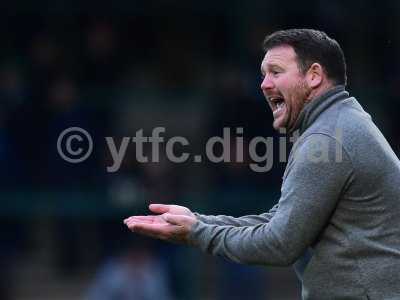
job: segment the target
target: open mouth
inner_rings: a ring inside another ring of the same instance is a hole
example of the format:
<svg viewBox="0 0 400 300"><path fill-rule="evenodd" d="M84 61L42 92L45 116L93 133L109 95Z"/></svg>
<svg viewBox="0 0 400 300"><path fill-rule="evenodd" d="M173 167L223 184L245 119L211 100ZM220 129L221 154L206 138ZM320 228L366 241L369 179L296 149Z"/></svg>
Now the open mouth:
<svg viewBox="0 0 400 300"><path fill-rule="evenodd" d="M274 115L275 114L279 112L286 107L286 105L283 97L269 97L269 100L271 104Z"/></svg>

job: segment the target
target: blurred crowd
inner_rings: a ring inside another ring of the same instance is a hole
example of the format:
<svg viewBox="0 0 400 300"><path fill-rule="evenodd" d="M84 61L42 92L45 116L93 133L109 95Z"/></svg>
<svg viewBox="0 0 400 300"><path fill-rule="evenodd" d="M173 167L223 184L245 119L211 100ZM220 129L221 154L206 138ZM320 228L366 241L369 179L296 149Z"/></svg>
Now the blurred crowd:
<svg viewBox="0 0 400 300"><path fill-rule="evenodd" d="M63 9L43 10L39 7L16 14L4 14L0 22L1 49L0 70L0 192L6 204L0 210L3 217L1 255L4 278L0 283L1 299L5 299L11 285L18 289L18 283L8 283L16 260L29 261L28 253L47 253L47 261L60 273L73 275L86 270L99 270L98 274L89 280L86 296L90 299L174 299L192 294L177 281L190 285L189 280L202 280L214 272L201 269L191 253L154 243L142 248L143 239L133 240L119 222L127 215L145 211L150 202L178 203L206 213L242 214L266 211L278 199L284 163L274 163L272 170L266 173L256 173L249 168L250 159L247 154L243 163L190 163L174 164L167 159L161 146L160 163L138 163L134 147L129 148L120 169L110 174L106 167L113 163L104 137L113 137L121 143L123 137L133 137L139 129L149 136L153 128L161 126L167 129L164 137L183 136L191 142L185 150L197 154L204 154L207 138L221 136L223 127L242 127L245 146L254 136L279 137L272 129L272 116L260 90L260 63L263 56L261 46L264 36L276 29L291 27L314 27L324 30L339 41L347 57L350 92L365 106L399 155L400 151L400 129L396 113L400 106L398 85L400 78L399 6L395 1L382 3L378 8L369 3L363 14L351 15L351 11L357 10L357 4L323 3L315 0L311 9L303 4L282 6L278 1L229 2L177 5L162 1L154 5L133 2L107 13L91 13L66 5ZM86 129L94 139L94 151L90 158L79 164L71 164L60 158L56 145L59 134L65 129L76 126ZM251 284L239 288L231 283L251 278L263 288L267 279L262 271L221 263L218 269L235 276L221 277L218 281L229 280L212 297L219 299L236 299L228 292L237 287L237 298L256 288ZM177 275L188 268L178 256L182 256L193 266L191 276ZM262 290L251 299L265 299ZM88 254L82 254L82 248L87 247ZM165 266L165 254L170 257ZM141 278L139 284L135 280L129 278Z"/></svg>

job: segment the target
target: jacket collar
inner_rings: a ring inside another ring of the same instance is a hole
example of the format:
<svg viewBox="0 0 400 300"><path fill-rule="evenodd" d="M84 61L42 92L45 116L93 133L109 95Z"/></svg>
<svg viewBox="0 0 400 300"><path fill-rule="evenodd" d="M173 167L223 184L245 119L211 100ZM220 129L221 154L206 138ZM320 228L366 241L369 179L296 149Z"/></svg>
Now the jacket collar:
<svg viewBox="0 0 400 300"><path fill-rule="evenodd" d="M349 97L349 93L345 89L344 85L337 85L319 96L315 98L306 105L301 112L294 126L291 130L291 132L298 130L300 131L300 135L318 118L320 114L330 107L333 104L345 98Z"/></svg>

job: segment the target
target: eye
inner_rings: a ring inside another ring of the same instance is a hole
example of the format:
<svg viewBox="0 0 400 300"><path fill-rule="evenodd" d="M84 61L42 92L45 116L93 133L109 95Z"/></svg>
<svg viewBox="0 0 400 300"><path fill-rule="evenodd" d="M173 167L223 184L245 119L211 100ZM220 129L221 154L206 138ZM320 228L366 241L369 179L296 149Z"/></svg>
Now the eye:
<svg viewBox="0 0 400 300"><path fill-rule="evenodd" d="M274 70L272 72L271 70L271 74L274 76L276 76L281 73L281 72Z"/></svg>

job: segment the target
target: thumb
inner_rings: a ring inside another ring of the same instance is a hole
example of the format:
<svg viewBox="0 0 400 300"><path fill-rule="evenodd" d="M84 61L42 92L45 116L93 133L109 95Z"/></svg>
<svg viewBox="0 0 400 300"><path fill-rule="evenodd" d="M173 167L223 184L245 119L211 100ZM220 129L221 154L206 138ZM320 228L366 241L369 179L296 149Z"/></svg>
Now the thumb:
<svg viewBox="0 0 400 300"><path fill-rule="evenodd" d="M157 214L162 214L170 211L170 206L172 205L158 204L150 204L149 207L149 209L153 212Z"/></svg>
<svg viewBox="0 0 400 300"><path fill-rule="evenodd" d="M167 222L173 225L182 226L186 225L191 222L190 221L188 216L171 214L167 213L163 215L162 214L163 219Z"/></svg>

